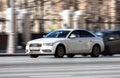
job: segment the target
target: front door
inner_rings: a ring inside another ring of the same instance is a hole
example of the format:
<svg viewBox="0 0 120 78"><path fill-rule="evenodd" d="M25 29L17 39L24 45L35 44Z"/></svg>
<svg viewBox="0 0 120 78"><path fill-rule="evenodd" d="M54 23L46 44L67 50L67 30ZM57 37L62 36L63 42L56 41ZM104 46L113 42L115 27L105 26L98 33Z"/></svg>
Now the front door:
<svg viewBox="0 0 120 78"><path fill-rule="evenodd" d="M82 41L78 39L80 38L71 38L66 42L70 43L68 44L69 48L69 50L68 48L69 52L74 53L80 53L82 50L81 44L82 46L81 42Z"/></svg>
<svg viewBox="0 0 120 78"><path fill-rule="evenodd" d="M116 33L112 33L114 34L109 35L108 39L108 43L107 44L109 47L111 52L114 53L119 53L120 55L120 34Z"/></svg>
<svg viewBox="0 0 120 78"><path fill-rule="evenodd" d="M81 48L82 44L82 41L81 40L79 31L73 31L68 38L69 40L68 39L69 52L80 53L82 52L82 46Z"/></svg>

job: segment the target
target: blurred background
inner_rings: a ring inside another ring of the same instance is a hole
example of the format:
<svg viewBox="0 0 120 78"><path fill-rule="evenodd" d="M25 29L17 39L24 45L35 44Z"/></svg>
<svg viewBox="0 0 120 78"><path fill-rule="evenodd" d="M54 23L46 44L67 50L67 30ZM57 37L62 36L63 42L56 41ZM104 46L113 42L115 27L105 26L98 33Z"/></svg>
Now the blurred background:
<svg viewBox="0 0 120 78"><path fill-rule="evenodd" d="M14 51L13 49L24 49L27 42L30 40L43 37L43 36L51 31L58 29L71 28L76 28L85 29L91 31L111 30L113 30L120 29L120 0L0 0L0 50L8 50L8 54L10 50L12 51L11 53L15 52ZM8 49L11 48L13 48L12 49Z"/></svg>

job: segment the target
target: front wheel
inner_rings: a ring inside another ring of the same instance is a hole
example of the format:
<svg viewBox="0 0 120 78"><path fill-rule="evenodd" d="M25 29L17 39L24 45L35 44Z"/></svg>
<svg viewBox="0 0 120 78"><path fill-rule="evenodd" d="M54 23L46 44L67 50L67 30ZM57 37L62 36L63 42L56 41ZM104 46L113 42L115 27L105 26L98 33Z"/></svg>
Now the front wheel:
<svg viewBox="0 0 120 78"><path fill-rule="evenodd" d="M56 58L63 58L63 57L65 54L65 50L64 46L60 45L56 48L56 50L54 56Z"/></svg>
<svg viewBox="0 0 120 78"><path fill-rule="evenodd" d="M100 47L98 46L94 46L92 50L91 57L99 57L100 51Z"/></svg>

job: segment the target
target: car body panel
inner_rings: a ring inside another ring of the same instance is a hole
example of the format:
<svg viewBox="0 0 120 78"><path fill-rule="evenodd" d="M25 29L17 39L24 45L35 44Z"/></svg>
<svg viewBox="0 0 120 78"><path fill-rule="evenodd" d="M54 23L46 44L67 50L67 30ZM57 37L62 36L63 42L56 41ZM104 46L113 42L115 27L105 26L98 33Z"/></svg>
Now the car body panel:
<svg viewBox="0 0 120 78"><path fill-rule="evenodd" d="M102 37L104 41L105 47L105 51L104 52L115 54L120 54L120 30L108 30L110 31L105 31L97 32L97 35Z"/></svg>
<svg viewBox="0 0 120 78"><path fill-rule="evenodd" d="M109 47L111 53L120 54L120 40L112 40L107 42L106 41L106 46Z"/></svg>

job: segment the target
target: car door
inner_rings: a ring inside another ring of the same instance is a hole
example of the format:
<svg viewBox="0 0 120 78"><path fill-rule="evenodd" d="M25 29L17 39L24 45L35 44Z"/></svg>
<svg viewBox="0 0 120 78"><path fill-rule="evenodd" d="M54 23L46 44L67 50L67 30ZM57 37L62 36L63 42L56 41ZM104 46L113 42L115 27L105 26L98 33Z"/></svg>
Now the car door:
<svg viewBox="0 0 120 78"><path fill-rule="evenodd" d="M71 34L70 34L68 38L70 40L67 41L69 49L69 53L80 53L82 50L81 44L82 45L81 43L80 34L78 30L73 31Z"/></svg>
<svg viewBox="0 0 120 78"><path fill-rule="evenodd" d="M115 32L111 34L108 36L108 44L107 44L109 47L111 52L114 53L119 53L120 55L120 32L118 33L119 32Z"/></svg>
<svg viewBox="0 0 120 78"><path fill-rule="evenodd" d="M90 53L91 52L94 41L95 36L89 32L84 30L81 30L80 37L81 35L81 42L82 46L81 44L82 50L82 52L86 53Z"/></svg>

